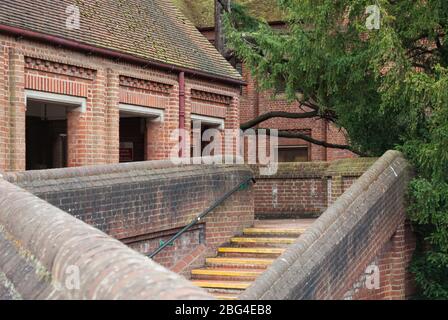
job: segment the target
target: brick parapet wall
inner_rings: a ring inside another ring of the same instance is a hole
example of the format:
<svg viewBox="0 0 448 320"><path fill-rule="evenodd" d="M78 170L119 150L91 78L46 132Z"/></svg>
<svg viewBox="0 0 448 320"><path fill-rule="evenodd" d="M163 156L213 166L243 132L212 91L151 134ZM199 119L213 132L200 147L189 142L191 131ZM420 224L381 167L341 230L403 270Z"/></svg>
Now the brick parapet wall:
<svg viewBox="0 0 448 320"><path fill-rule="evenodd" d="M258 183L254 186L255 198L255 212L257 217L274 218L294 218L301 217L318 216L346 190L370 167L375 160L374 158L354 158L352 159L344 159L328 162L279 163L277 172L273 175L260 175L258 165L251 166L255 174Z"/></svg>
<svg viewBox="0 0 448 320"><path fill-rule="evenodd" d="M190 283L180 276L171 272L116 240L18 187L0 178L0 262L0 299L108 299L189 299L193 300L212 299L206 292ZM74 277L79 274L79 288Z"/></svg>
<svg viewBox="0 0 448 320"><path fill-rule="evenodd" d="M342 299L371 262L382 253L386 245L400 230L405 221L405 197L406 187L411 176L410 167L399 152L389 151L377 161L337 200L329 207L303 235L258 278L252 286L241 295L241 299ZM401 269L397 271L402 278L404 268L403 248L397 245L395 252L401 256L398 265ZM404 290L400 289L400 294L390 295L390 298L405 298ZM405 286L405 280L399 284Z"/></svg>
<svg viewBox="0 0 448 320"><path fill-rule="evenodd" d="M244 180L252 176L252 171L245 166L225 165L174 165L170 160L145 162L37 171L18 172L5 174L5 179L17 185L115 238L120 240L142 253L148 254L154 251L160 244L160 240L165 241L212 204L221 196ZM172 267L185 256L189 255L198 245L205 244L208 249L207 254L213 254L217 247L236 234L241 233L244 227L252 226L254 218L254 203L252 186L236 193L212 212L202 223L202 229L195 229L185 234L154 259L167 267Z"/></svg>

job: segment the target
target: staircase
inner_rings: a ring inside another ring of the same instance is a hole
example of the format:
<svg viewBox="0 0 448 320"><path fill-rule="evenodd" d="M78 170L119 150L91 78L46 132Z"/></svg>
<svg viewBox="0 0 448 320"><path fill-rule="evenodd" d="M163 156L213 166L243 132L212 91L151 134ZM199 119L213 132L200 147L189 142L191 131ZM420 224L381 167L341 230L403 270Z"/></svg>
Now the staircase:
<svg viewBox="0 0 448 320"><path fill-rule="evenodd" d="M268 266L272 264L274 260L282 254L290 244L294 243L301 233L305 231L306 227L312 223L315 219L300 219L298 220L264 220L256 221L253 227L245 229L242 236L237 236L230 239L230 243L217 249L217 256L212 258L207 258L205 266L201 268L192 270L191 275L192 282L197 286L205 288L218 299L227 300L233 300L237 299L238 295L250 286L253 281L265 271Z"/></svg>

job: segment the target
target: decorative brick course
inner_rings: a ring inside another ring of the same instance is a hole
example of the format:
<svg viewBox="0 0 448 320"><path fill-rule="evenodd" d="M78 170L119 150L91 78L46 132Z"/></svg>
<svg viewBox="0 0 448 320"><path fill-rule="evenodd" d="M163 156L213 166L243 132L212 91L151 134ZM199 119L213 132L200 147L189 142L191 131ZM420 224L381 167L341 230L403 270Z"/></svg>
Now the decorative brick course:
<svg viewBox="0 0 448 320"><path fill-rule="evenodd" d="M39 58L35 57L31 57L27 56L29 57L25 57L25 68L29 69L38 70L47 73L53 73L66 75L72 77L84 79L93 80L95 76L96 72L94 70L80 66L70 65L47 60L43 60Z"/></svg>

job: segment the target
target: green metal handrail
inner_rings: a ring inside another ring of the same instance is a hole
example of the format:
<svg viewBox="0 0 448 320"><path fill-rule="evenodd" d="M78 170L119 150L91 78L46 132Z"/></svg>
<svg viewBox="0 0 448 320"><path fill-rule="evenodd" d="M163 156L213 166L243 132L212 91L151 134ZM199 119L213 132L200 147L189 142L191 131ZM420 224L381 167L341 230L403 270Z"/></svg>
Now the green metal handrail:
<svg viewBox="0 0 448 320"><path fill-rule="evenodd" d="M167 241L162 244L159 248L152 253L147 256L150 258L152 258L162 251L165 248L170 245L178 238L187 231L198 223L204 218L211 212L236 192L245 189L249 186L249 182L256 183L255 179L252 177L250 177L241 182L236 186L222 196L217 200L208 208L195 218L186 226L175 235Z"/></svg>

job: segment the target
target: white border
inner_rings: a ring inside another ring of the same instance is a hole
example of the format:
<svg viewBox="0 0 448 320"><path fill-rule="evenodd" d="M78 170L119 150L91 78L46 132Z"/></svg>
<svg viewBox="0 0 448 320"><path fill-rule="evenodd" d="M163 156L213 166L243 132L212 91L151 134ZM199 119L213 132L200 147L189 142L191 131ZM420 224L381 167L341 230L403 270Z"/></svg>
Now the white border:
<svg viewBox="0 0 448 320"><path fill-rule="evenodd" d="M76 106L78 107L74 110L82 113L86 113L86 98L72 96L45 92L30 90L25 90L25 101L28 102L28 99L44 102L52 102L61 104L66 105Z"/></svg>
<svg viewBox="0 0 448 320"><path fill-rule="evenodd" d="M224 128L224 123L226 122L223 120L225 119L206 116L199 115L195 114L191 114L191 120L194 121L199 121L202 123L214 125L218 125L218 129L223 130Z"/></svg>
<svg viewBox="0 0 448 320"><path fill-rule="evenodd" d="M135 105L125 104L121 104L120 102L119 107L119 111L127 112L133 114L140 116L140 117L157 118L157 120L163 122L164 120L164 110L155 108L145 107Z"/></svg>

